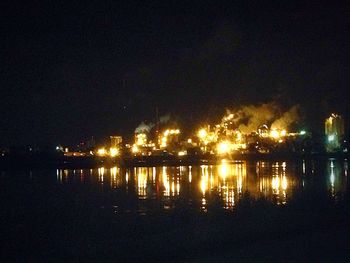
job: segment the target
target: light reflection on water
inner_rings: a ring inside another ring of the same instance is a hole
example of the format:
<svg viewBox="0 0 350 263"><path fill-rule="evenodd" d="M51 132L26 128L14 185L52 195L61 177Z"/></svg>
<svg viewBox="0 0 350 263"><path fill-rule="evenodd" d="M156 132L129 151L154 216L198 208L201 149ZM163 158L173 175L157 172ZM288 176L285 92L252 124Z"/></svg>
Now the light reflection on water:
<svg viewBox="0 0 350 263"><path fill-rule="evenodd" d="M97 169L83 170L65 170L58 169L56 173L57 183L63 186L72 184L97 186L95 191L103 193L123 193L115 196L112 201L117 206L124 206L126 211L134 208L122 203L126 200L136 200L138 213L146 213L155 207L162 209L171 209L179 205L178 199L184 202L186 206L207 212L213 200L219 200L216 205L229 210L234 210L244 193L249 192L249 196L254 199L262 197L277 205L284 205L293 199L294 192L301 191L311 191L314 183L324 188L324 195L328 194L336 200L338 193L345 193L347 186L348 160L341 161L331 159L325 162L318 162L302 160L301 162L269 161L246 162L248 161L230 162L224 161L217 165L185 166L172 167L168 166L158 167L146 167L124 168L117 167L107 168L101 167Z"/></svg>

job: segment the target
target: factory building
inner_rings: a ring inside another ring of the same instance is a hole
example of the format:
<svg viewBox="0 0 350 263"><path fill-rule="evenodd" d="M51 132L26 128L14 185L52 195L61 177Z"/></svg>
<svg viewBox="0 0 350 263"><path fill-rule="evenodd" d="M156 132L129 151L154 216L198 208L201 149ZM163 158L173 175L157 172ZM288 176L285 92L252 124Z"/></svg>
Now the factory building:
<svg viewBox="0 0 350 263"><path fill-rule="evenodd" d="M122 136L110 136L110 147L112 148L116 148L121 147L122 141Z"/></svg>
<svg viewBox="0 0 350 263"><path fill-rule="evenodd" d="M342 141L344 137L344 122L343 118L339 115L334 113L332 113L330 117L325 120L325 124L326 146L326 151L329 152L333 152L337 151L341 149Z"/></svg>

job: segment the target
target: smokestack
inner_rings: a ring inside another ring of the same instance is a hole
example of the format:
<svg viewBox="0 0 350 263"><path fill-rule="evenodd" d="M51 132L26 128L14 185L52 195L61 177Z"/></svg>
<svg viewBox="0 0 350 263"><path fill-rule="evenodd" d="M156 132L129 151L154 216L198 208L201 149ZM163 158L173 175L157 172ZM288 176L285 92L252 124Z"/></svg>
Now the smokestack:
<svg viewBox="0 0 350 263"><path fill-rule="evenodd" d="M159 119L159 114L158 107L156 107L156 123L155 138L156 147L158 148L159 146L159 132L160 126L159 128L160 124Z"/></svg>

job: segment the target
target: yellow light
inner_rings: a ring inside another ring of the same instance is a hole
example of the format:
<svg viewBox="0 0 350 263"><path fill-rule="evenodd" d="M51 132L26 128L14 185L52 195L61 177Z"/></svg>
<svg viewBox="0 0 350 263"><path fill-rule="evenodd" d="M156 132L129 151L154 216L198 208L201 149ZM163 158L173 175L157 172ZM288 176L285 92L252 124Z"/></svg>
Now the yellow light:
<svg viewBox="0 0 350 263"><path fill-rule="evenodd" d="M276 130L271 130L270 132L270 136L275 139L278 139L280 136L279 132Z"/></svg>
<svg viewBox="0 0 350 263"><path fill-rule="evenodd" d="M168 177L166 167L163 167L162 176L162 180L165 191L164 189L164 195L166 196L170 196L170 184L169 175Z"/></svg>
<svg viewBox="0 0 350 263"><path fill-rule="evenodd" d="M282 189L285 190L286 190L288 186L288 182L286 177L284 176L282 179Z"/></svg>
<svg viewBox="0 0 350 263"><path fill-rule="evenodd" d="M113 147L114 148L110 148L110 155L111 157L115 157L115 156L119 155L119 150L118 149Z"/></svg>
<svg viewBox="0 0 350 263"><path fill-rule="evenodd" d="M135 153L139 152L139 149L137 145L135 143L132 147L132 152Z"/></svg>
<svg viewBox="0 0 350 263"><path fill-rule="evenodd" d="M222 160L222 164L219 167L219 175L225 180L226 178L229 174L229 167L226 161L227 160Z"/></svg>
<svg viewBox="0 0 350 263"><path fill-rule="evenodd" d="M281 136L286 136L287 132L286 130L282 130L280 133Z"/></svg>
<svg viewBox="0 0 350 263"><path fill-rule="evenodd" d="M138 133L140 134L136 134L135 139L135 144L139 146L141 146L147 144L147 135L144 133Z"/></svg>
<svg viewBox="0 0 350 263"><path fill-rule="evenodd" d="M164 131L164 136L173 135L175 135L180 134L180 130L178 129L168 129Z"/></svg>
<svg viewBox="0 0 350 263"><path fill-rule="evenodd" d="M100 150L99 148L97 152L99 156L103 156L107 153L106 152L105 148L100 148Z"/></svg>
<svg viewBox="0 0 350 263"><path fill-rule="evenodd" d="M161 138L161 147L166 147L167 145L167 136L166 138L165 136Z"/></svg>
<svg viewBox="0 0 350 263"><path fill-rule="evenodd" d="M204 196L205 194L208 189L208 177L206 175L202 175L201 177L200 184L200 188L203 194Z"/></svg>
<svg viewBox="0 0 350 263"><path fill-rule="evenodd" d="M185 151L179 151L178 154L178 156L182 156L187 155L187 152Z"/></svg>
<svg viewBox="0 0 350 263"><path fill-rule="evenodd" d="M192 139L190 137L187 141L187 143L192 144Z"/></svg>
<svg viewBox="0 0 350 263"><path fill-rule="evenodd" d="M230 152L230 143L227 141L222 141L224 142L220 142L217 146L217 150L218 154L225 154Z"/></svg>
<svg viewBox="0 0 350 263"><path fill-rule="evenodd" d="M280 178L278 177L274 177L272 178L272 182L271 186L272 184L272 188L275 192L276 191L279 189L280 185Z"/></svg>
<svg viewBox="0 0 350 263"><path fill-rule="evenodd" d="M110 172L113 177L116 177L117 173L117 167L112 167L114 168L110 168Z"/></svg>
<svg viewBox="0 0 350 263"><path fill-rule="evenodd" d="M103 177L105 172L105 168L103 167L99 168L98 169L98 174L101 180L102 181L103 181Z"/></svg>
<svg viewBox="0 0 350 263"><path fill-rule="evenodd" d="M198 132L198 137L203 140L205 139L207 135L207 131L204 129L200 129Z"/></svg>

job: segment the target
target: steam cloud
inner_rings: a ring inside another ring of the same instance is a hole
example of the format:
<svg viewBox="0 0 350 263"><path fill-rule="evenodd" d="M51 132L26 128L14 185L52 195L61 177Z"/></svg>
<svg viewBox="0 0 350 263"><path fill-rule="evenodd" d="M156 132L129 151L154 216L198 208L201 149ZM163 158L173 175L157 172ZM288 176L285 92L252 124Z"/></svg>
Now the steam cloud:
<svg viewBox="0 0 350 263"><path fill-rule="evenodd" d="M136 127L135 132L136 133L150 132L151 130L155 125L152 123L147 124L144 122L142 122Z"/></svg>
<svg viewBox="0 0 350 263"><path fill-rule="evenodd" d="M278 104L274 102L269 103L265 103L257 106L253 105L243 106L233 111L228 110L226 116L222 119L222 123L230 121L237 128L244 133L250 133L257 130L260 125L266 124L273 129L287 129L291 125L298 122L299 118L299 106L295 105L284 112Z"/></svg>
<svg viewBox="0 0 350 263"><path fill-rule="evenodd" d="M168 115L164 115L159 118L159 122L162 124L165 124L169 122L170 120L170 116L171 118L170 114L166 114Z"/></svg>
<svg viewBox="0 0 350 263"><path fill-rule="evenodd" d="M298 122L299 118L299 107L300 106L296 105L292 107L286 112L278 119L273 122L271 126L272 129L277 129L288 128L290 125L295 123Z"/></svg>
<svg viewBox="0 0 350 263"><path fill-rule="evenodd" d="M147 123L143 121L135 128L135 133L142 133L146 132L149 133L155 125L154 123L150 122L151 123ZM171 117L170 114L166 114L159 117L159 120L160 124L165 124L169 122Z"/></svg>

